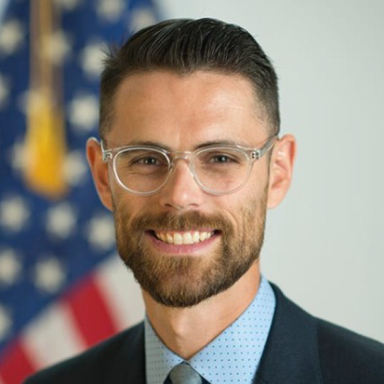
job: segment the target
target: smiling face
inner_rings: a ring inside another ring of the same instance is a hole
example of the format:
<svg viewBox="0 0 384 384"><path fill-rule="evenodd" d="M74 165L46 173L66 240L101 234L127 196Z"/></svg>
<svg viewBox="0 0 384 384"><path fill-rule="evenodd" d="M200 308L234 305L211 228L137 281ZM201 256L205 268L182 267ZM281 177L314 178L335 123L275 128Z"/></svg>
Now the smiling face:
<svg viewBox="0 0 384 384"><path fill-rule="evenodd" d="M167 306L182 307L191 306L227 289L244 276L258 259L263 239L267 203L269 196L269 157L265 156L255 163L248 182L241 190L229 195L215 196L203 191L196 183L185 160L179 158L166 185L157 193L151 196L139 196L128 193L117 183L110 166L108 178L102 176L106 166L98 163L90 148L88 155L101 199L108 208L112 209L115 217L117 243L120 256L133 273L140 284L155 300ZM187 76L158 71L131 75L122 82L116 95L113 126L106 138L108 148L137 144L151 144L174 151L191 151L208 143L226 141L249 147L260 147L268 138L266 124L251 84L247 79L239 76L199 71Z"/></svg>

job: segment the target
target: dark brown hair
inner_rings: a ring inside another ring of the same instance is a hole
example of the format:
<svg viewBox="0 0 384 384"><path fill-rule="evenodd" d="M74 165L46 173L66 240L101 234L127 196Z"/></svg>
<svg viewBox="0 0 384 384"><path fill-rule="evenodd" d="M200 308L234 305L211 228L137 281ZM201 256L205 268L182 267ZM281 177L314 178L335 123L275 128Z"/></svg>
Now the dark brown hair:
<svg viewBox="0 0 384 384"><path fill-rule="evenodd" d="M167 70L180 74L189 74L199 70L205 70L228 74L235 74L244 76L252 82L258 99L266 113L270 134L278 134L280 126L277 76L270 60L253 37L241 27L213 19L205 18L196 20L186 19L167 20L141 30L135 34L120 47L111 49L105 61L105 66L101 76L100 95L100 137L104 139L106 134L111 128L111 123L113 116L114 97L120 84L128 75L139 72L159 70Z"/></svg>

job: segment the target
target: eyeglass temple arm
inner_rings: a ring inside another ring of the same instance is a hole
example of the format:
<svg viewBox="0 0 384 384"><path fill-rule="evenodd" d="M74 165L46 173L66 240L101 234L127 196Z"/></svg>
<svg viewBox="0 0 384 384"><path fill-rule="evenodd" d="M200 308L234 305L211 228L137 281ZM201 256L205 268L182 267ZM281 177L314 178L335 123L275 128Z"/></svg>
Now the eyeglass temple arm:
<svg viewBox="0 0 384 384"><path fill-rule="evenodd" d="M252 152L251 156L254 161L258 160L266 153L272 148L278 138L277 136L278 135L274 136L266 142L264 146L258 150Z"/></svg>
<svg viewBox="0 0 384 384"><path fill-rule="evenodd" d="M100 145L102 153L102 160L105 162L112 157L112 154L110 152L110 150L105 149L105 144L103 140L100 140L100 141L95 137L91 137L87 140L89 140L93 141L99 145Z"/></svg>
<svg viewBox="0 0 384 384"><path fill-rule="evenodd" d="M102 152L102 160L105 162L112 158L112 154L110 150L106 149L105 149L104 145L105 145L103 140L100 140L100 144Z"/></svg>

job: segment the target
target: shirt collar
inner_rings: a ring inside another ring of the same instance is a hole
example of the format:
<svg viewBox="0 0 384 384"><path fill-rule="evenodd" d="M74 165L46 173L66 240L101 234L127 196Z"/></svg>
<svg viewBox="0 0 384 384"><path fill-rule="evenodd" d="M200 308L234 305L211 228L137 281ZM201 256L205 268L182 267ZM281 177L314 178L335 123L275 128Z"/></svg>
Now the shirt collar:
<svg viewBox="0 0 384 384"><path fill-rule="evenodd" d="M254 299L245 312L212 341L194 356L188 362L197 372L212 384L219 384L234 379L238 382L246 384L251 383L256 373L267 339L275 310L276 301L274 293L268 281L262 277L258 292ZM184 360L165 346L156 334L151 325L147 316L144 321L145 328L146 379L148 384L163 384L171 369Z"/></svg>

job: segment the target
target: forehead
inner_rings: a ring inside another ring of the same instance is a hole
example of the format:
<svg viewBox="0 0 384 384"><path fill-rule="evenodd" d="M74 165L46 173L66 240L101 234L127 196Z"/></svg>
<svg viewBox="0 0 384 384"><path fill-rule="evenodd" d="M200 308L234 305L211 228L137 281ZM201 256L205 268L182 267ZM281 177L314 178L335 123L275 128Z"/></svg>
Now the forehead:
<svg viewBox="0 0 384 384"><path fill-rule="evenodd" d="M200 71L185 75L181 75L165 71L156 71L133 74L127 77L119 86L114 101L114 116L111 130L106 137L110 146L128 145L134 142L147 141L158 142L176 150L189 150L208 141L230 140L245 145L255 145L266 138L266 124L254 90L250 81L242 76L205 71Z"/></svg>

